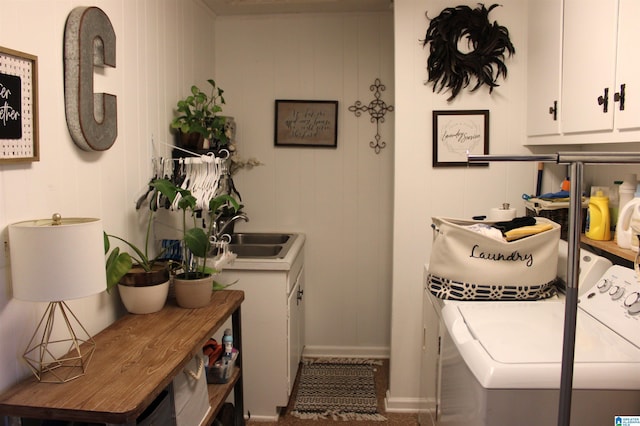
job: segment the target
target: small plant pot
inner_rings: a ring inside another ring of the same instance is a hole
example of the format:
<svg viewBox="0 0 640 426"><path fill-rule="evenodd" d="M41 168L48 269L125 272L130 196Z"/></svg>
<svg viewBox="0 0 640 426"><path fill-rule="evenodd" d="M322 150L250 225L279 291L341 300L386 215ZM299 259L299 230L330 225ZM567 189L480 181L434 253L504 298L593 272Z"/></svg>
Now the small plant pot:
<svg viewBox="0 0 640 426"><path fill-rule="evenodd" d="M186 133L179 132L178 135L179 146L187 148L196 149L202 149L204 144L204 138L202 134L196 132Z"/></svg>
<svg viewBox="0 0 640 426"><path fill-rule="evenodd" d="M202 278L190 279L185 279L183 274L178 274L174 279L174 289L177 303L180 307L187 308L200 308L209 304L213 289L213 275L208 275Z"/></svg>
<svg viewBox="0 0 640 426"><path fill-rule="evenodd" d="M147 314L157 312L163 308L167 299L169 287L169 273L167 269L163 267L158 267L150 272L146 272L140 268L134 268L121 279L118 285L120 297L127 311L134 314Z"/></svg>

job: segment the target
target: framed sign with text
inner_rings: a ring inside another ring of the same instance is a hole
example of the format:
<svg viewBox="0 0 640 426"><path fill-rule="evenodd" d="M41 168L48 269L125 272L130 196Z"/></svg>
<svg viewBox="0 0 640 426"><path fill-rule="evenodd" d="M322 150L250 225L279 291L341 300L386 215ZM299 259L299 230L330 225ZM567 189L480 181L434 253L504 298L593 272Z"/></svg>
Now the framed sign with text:
<svg viewBox="0 0 640 426"><path fill-rule="evenodd" d="M332 148L337 148L337 133L338 101L306 100L275 100L275 133L274 142L275 146L323 147Z"/></svg>
<svg viewBox="0 0 640 426"><path fill-rule="evenodd" d="M484 155L489 153L489 110L459 110L457 111L433 111L433 167L488 166L488 163L468 163L467 158L468 154Z"/></svg>
<svg viewBox="0 0 640 426"><path fill-rule="evenodd" d="M29 54L2 47L0 47L0 162L26 162L39 161L38 122L37 57Z"/></svg>

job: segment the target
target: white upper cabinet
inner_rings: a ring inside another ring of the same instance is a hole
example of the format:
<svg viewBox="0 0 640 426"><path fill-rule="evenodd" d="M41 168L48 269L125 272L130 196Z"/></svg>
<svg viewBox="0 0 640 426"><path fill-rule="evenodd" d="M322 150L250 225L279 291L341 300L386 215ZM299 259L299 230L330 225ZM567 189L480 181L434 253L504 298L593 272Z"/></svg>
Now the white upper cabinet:
<svg viewBox="0 0 640 426"><path fill-rule="evenodd" d="M640 38L640 26L637 22L640 18L640 1L636 0L619 0L617 57L615 92L620 93L621 99L614 103L614 121L616 129L640 129L640 48L639 44Z"/></svg>
<svg viewBox="0 0 640 426"><path fill-rule="evenodd" d="M638 45L640 38L640 0L547 0L541 1L530 1L528 87L528 144L575 144L640 141L640 49ZM561 77L560 96L557 106L559 122L549 123L544 113L549 111L549 101L558 90L555 85L559 76ZM554 63L559 48L552 43L561 39L561 65ZM561 12L562 30L557 29L557 14ZM558 12L558 2L562 3L562 11ZM543 85L542 77L547 81L547 88Z"/></svg>
<svg viewBox="0 0 640 426"><path fill-rule="evenodd" d="M556 135L560 133L560 100L562 53L562 0L538 0L528 2L528 44L527 119L527 132L528 136L539 135Z"/></svg>
<svg viewBox="0 0 640 426"><path fill-rule="evenodd" d="M617 0L565 0L564 6L563 67L562 90L563 111L562 116L562 128L565 133L613 130L613 122L616 51L617 7Z"/></svg>

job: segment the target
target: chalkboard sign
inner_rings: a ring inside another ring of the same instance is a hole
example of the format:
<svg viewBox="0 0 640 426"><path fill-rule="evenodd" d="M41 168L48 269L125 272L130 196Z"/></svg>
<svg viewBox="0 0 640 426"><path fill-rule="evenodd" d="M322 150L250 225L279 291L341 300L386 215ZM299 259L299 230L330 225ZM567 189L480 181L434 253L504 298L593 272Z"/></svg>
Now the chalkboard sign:
<svg viewBox="0 0 640 426"><path fill-rule="evenodd" d="M294 100L275 100L275 146L300 146L337 148L337 123L338 101Z"/></svg>
<svg viewBox="0 0 640 426"><path fill-rule="evenodd" d="M22 112L21 85L21 78L19 77L0 73L0 139L22 139Z"/></svg>
<svg viewBox="0 0 640 426"><path fill-rule="evenodd" d="M22 52L0 47L0 162L39 161L37 114L37 57Z"/></svg>

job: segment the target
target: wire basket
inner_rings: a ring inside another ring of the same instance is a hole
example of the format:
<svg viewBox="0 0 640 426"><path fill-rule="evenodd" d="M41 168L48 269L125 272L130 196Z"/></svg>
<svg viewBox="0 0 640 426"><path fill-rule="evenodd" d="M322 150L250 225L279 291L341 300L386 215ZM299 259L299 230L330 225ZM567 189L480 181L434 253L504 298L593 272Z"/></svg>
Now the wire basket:
<svg viewBox="0 0 640 426"><path fill-rule="evenodd" d="M526 207L526 215L536 217L536 216L545 218L553 221L559 224L561 228L561 239L566 240L568 239L569 220L569 208L546 209L540 209L537 211L529 207ZM582 216L581 232L585 232L585 227L586 209L583 209Z"/></svg>

